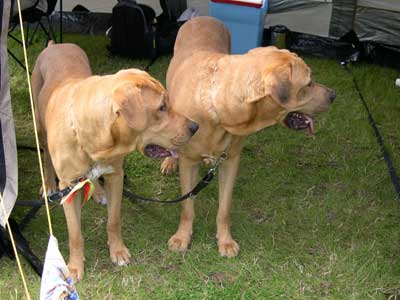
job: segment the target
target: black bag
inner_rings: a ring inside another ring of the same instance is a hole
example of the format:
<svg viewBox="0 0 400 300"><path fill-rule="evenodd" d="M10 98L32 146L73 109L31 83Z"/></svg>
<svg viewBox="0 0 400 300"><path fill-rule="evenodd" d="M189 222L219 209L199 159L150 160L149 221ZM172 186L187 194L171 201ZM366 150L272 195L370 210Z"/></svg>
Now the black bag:
<svg viewBox="0 0 400 300"><path fill-rule="evenodd" d="M158 55L169 54L173 53L174 46L178 31L184 22L177 22L176 11L174 15L168 7L168 4L166 0L160 0L160 5L162 9L162 13L156 18L157 20L156 29L157 27L157 51Z"/></svg>
<svg viewBox="0 0 400 300"><path fill-rule="evenodd" d="M112 12L111 43L108 49L113 54L133 58L148 58L153 59L156 55L156 35L152 24L155 17L155 12L151 7L144 5L138 4L133 0L120 0L114 7Z"/></svg>

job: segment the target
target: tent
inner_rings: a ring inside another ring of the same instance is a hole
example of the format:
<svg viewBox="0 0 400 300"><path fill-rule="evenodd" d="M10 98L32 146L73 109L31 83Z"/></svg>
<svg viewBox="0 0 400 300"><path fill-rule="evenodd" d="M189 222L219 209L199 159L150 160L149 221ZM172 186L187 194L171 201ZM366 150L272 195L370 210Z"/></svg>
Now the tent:
<svg viewBox="0 0 400 300"><path fill-rule="evenodd" d="M16 146L14 124L11 106L11 102L9 84L7 44L7 36L10 7L10 1L0 1L0 13L2 17L0 25L1 38L0 39L0 125L0 192L4 201L0 207L0 225L4 226L14 205L16 200L18 187L17 174L17 165Z"/></svg>
<svg viewBox="0 0 400 300"><path fill-rule="evenodd" d="M394 0L290 0L270 0L270 14L266 19L266 26L271 26L279 24L284 25L293 31L311 34L324 37L339 38L351 30L354 30L361 42L369 42L380 43L389 45L400 46L400 1Z"/></svg>
<svg viewBox="0 0 400 300"><path fill-rule="evenodd" d="M400 46L400 1L396 0L269 0L269 6L265 22L265 27L269 27L277 25L284 25L291 31L309 34L324 37L339 38L349 31L354 30L361 41L379 43L396 46ZM94 12L110 13L113 7L117 1L101 0L70 0L64 2L65 11L71 11L77 4L81 4ZM207 15L209 12L209 1L203 0L187 0L187 6L192 7L199 11L200 15ZM149 5L154 8L157 14L161 13L161 8L159 4L159 0L138 0L139 3L143 3ZM169 0L169 2L182 2L182 0Z"/></svg>

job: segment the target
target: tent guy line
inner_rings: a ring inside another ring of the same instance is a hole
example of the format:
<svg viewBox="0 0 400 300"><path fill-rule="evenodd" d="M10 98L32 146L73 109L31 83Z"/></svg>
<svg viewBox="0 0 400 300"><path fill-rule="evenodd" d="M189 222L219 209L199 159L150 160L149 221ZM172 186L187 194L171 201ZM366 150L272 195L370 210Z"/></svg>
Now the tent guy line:
<svg viewBox="0 0 400 300"><path fill-rule="evenodd" d="M375 134L377 142L379 146L387 167L391 181L397 196L400 201L400 181L395 169L393 163L392 159L384 143L383 138L379 130L366 101L363 95L356 79L353 73L346 62L341 62L341 64L344 68L350 75L352 78L354 86L359 96L360 101L361 101L363 106L366 111L368 116L368 120Z"/></svg>

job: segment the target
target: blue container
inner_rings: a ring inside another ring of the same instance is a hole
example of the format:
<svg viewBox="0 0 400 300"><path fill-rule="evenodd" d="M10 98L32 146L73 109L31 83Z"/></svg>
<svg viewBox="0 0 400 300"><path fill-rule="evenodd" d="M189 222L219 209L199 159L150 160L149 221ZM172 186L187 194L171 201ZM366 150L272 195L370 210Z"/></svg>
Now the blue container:
<svg viewBox="0 0 400 300"><path fill-rule="evenodd" d="M242 54L248 52L250 49L258 47L262 45L264 26L264 21L268 6L268 0L263 0L262 6L258 8L245 3L245 0L235 3L235 1L211 0L210 5L210 15L220 20L228 27L231 35L231 46L233 54Z"/></svg>

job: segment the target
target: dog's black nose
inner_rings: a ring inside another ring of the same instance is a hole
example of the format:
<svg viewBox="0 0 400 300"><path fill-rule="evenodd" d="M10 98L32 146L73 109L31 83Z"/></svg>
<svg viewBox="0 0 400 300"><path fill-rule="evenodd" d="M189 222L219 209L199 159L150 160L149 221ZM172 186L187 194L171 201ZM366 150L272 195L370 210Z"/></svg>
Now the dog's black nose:
<svg viewBox="0 0 400 300"><path fill-rule="evenodd" d="M331 102L332 103L333 103L336 97L336 93L335 90L331 90L329 93L329 99Z"/></svg>
<svg viewBox="0 0 400 300"><path fill-rule="evenodd" d="M196 133L199 128L199 126L196 122L190 121L189 124L188 129L189 127L189 130L193 136Z"/></svg>

